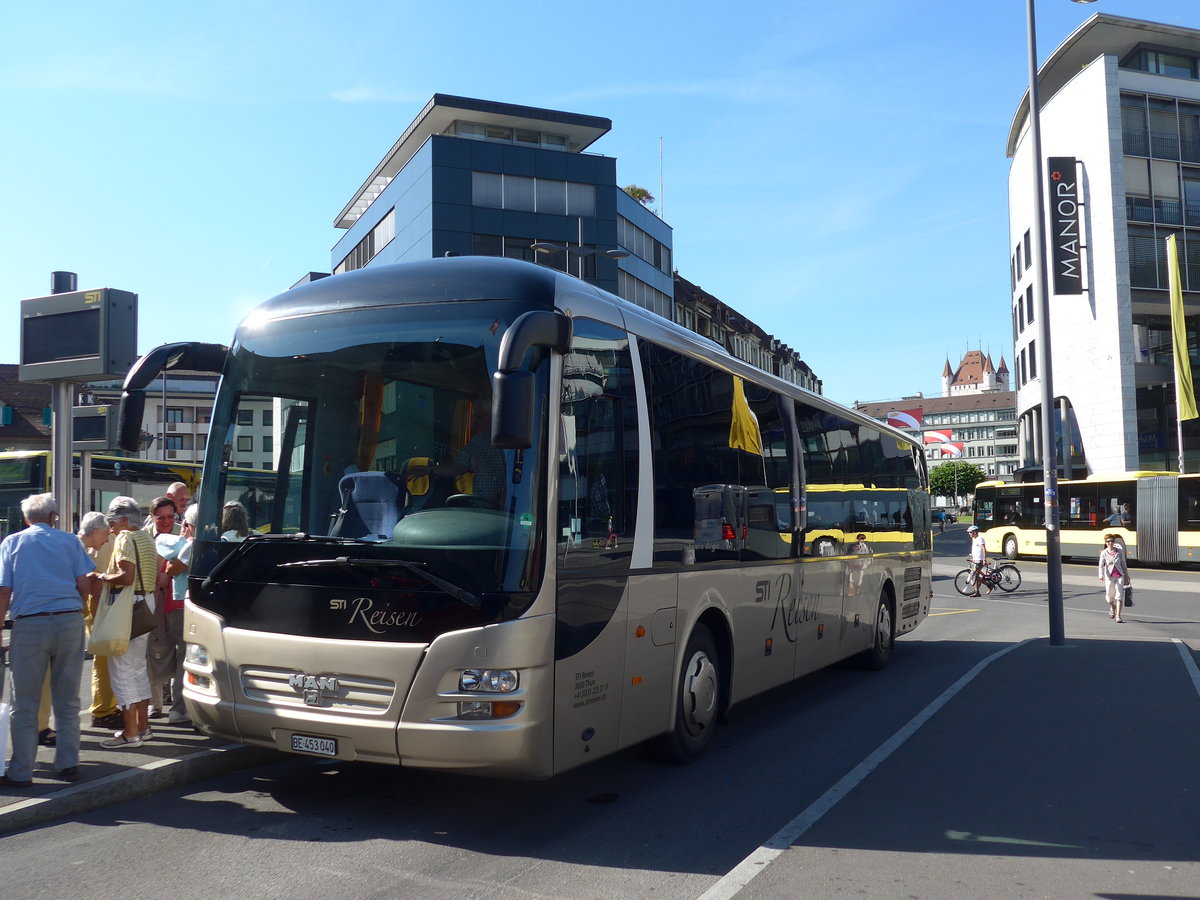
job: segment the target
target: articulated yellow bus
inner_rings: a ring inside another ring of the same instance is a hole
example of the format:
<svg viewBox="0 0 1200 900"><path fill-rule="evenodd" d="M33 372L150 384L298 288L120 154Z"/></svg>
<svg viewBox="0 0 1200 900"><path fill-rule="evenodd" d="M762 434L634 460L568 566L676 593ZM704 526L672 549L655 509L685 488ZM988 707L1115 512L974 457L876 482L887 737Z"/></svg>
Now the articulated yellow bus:
<svg viewBox="0 0 1200 900"><path fill-rule="evenodd" d="M931 512L922 449L900 432L753 368L700 336L560 272L515 260L466 257L368 267L295 288L257 308L239 327L231 350L176 345L145 356L125 383L131 398L170 361L209 355L222 372L199 495L200 519L186 618L185 696L194 720L205 732L298 754L515 777L545 777L653 738L673 760L693 760L711 744L718 719L731 705L849 656L882 668L897 638L925 620L931 599ZM239 410L273 404L278 465L264 532L237 543L221 542L219 517L241 428ZM813 552L811 511L840 525L819 527L835 552ZM855 529L869 530L879 541L859 544Z"/></svg>
<svg viewBox="0 0 1200 900"><path fill-rule="evenodd" d="M1200 562L1200 476L1146 471L1112 475L1093 475L1084 480L1058 481L1061 546L1062 556L1096 557L1103 546L1103 535L1115 532L1124 541L1129 558L1149 563ZM1009 483L990 481L977 484L975 523L985 538L988 551L1015 559L1021 556L1046 556L1043 483Z"/></svg>

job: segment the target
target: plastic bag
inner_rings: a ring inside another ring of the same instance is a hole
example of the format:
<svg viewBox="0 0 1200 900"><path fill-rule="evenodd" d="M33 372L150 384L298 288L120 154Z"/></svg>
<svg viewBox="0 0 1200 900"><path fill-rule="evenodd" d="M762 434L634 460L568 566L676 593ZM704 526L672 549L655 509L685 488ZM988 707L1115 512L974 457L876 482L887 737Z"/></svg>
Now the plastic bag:
<svg viewBox="0 0 1200 900"><path fill-rule="evenodd" d="M12 711L11 704L7 702L0 702L0 774L4 774L7 768L8 752L8 742L10 731L11 713Z"/></svg>
<svg viewBox="0 0 1200 900"><path fill-rule="evenodd" d="M111 587L106 584L98 606L96 618L87 647L88 651L97 656L122 656L129 647L133 604L135 597L133 585L126 586L115 597L111 597Z"/></svg>
<svg viewBox="0 0 1200 900"><path fill-rule="evenodd" d="M175 642L165 627L157 627L148 633L147 650L147 666L149 681L154 682L169 681L175 677L177 665L177 650Z"/></svg>

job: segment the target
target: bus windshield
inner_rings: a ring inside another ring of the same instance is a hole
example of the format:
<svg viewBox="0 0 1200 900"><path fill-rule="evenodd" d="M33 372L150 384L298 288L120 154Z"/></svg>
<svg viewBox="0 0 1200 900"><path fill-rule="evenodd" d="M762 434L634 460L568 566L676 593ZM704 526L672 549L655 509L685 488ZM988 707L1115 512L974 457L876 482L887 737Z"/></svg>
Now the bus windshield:
<svg viewBox="0 0 1200 900"><path fill-rule="evenodd" d="M246 547L236 558L236 581L283 584L348 583L346 566L367 570L364 577L406 579L422 592L507 595L489 608L514 616L528 603L540 577L538 546L546 530L539 516L543 441L524 451L496 449L490 441L491 379L504 330L527 306L507 302L470 301L448 305L420 304L331 312L243 325L231 352L215 407L200 496L199 552L193 575L203 575L248 536L262 547ZM272 470L273 491L259 490L235 473L248 467ZM535 370L544 397L548 366L543 362Z"/></svg>

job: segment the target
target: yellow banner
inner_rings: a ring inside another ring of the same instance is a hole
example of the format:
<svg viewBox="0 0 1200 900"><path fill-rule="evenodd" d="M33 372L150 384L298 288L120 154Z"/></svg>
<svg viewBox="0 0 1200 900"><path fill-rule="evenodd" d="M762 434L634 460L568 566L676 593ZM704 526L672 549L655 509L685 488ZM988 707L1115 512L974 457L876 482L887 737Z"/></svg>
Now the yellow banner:
<svg viewBox="0 0 1200 900"><path fill-rule="evenodd" d="M732 418L729 436L729 446L734 449L738 449L761 456L763 455L763 445L758 422L745 397L743 381L740 377L734 376L733 386Z"/></svg>
<svg viewBox="0 0 1200 900"><path fill-rule="evenodd" d="M1181 420L1200 418L1200 413L1197 409L1191 370L1182 295L1182 283L1180 275L1176 235L1171 235L1166 239L1169 279L1175 380L1178 415Z"/></svg>

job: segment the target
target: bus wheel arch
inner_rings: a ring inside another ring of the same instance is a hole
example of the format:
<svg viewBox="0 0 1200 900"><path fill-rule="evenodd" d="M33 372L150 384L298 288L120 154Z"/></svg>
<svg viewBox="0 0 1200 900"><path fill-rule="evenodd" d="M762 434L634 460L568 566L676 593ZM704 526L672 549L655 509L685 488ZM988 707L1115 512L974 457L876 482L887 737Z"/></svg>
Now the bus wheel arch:
<svg viewBox="0 0 1200 900"><path fill-rule="evenodd" d="M1015 534L1011 533L1006 533L1003 538L1001 545L1003 554L1007 559L1014 560L1019 559L1019 545Z"/></svg>
<svg viewBox="0 0 1200 900"><path fill-rule="evenodd" d="M860 655L860 659L865 668L876 671L881 670L887 665L894 647L897 630L897 613L894 589L891 583L887 582L882 586L872 624L871 645Z"/></svg>
<svg viewBox="0 0 1200 900"><path fill-rule="evenodd" d="M679 764L689 763L699 758L712 742L718 722L724 717L730 694L730 651L728 625L717 610L709 610L697 621L688 638L675 688L671 726L658 742L659 755L667 761Z"/></svg>

